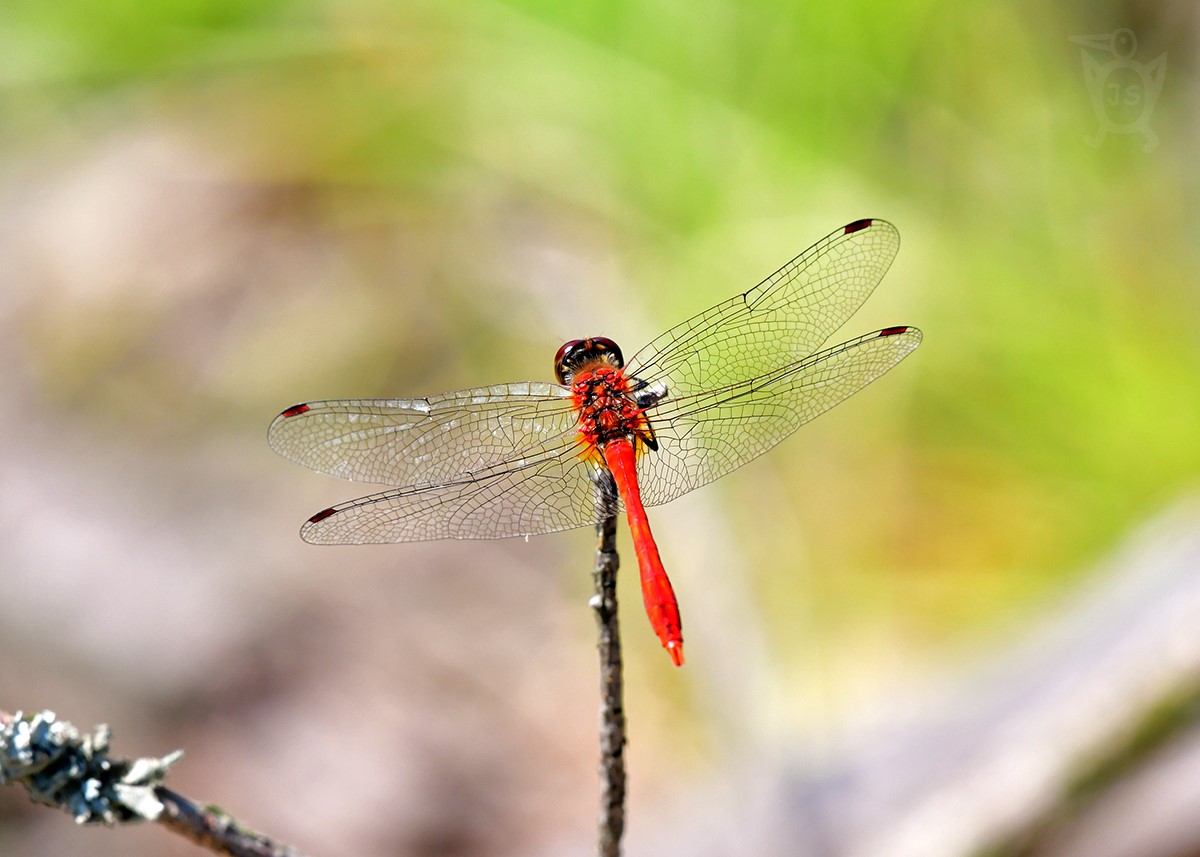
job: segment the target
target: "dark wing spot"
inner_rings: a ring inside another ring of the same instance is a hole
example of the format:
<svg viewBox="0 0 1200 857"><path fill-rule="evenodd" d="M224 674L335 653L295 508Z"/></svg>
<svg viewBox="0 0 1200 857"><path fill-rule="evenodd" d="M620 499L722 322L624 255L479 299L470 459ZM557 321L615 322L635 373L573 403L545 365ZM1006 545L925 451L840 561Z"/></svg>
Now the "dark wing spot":
<svg viewBox="0 0 1200 857"><path fill-rule="evenodd" d="M910 329L906 326L896 326L884 329L879 332L880 337L902 334Z"/></svg>
<svg viewBox="0 0 1200 857"><path fill-rule="evenodd" d="M844 227L844 234L848 235L872 226L873 220L871 219L860 219L849 224Z"/></svg>
<svg viewBox="0 0 1200 857"><path fill-rule="evenodd" d="M302 414L310 410L309 406L306 404L297 404L283 411L281 416L285 418L292 417Z"/></svg>
<svg viewBox="0 0 1200 857"><path fill-rule="evenodd" d="M315 514L308 521L308 523L313 524L317 523L329 517L335 513L336 509L332 507Z"/></svg>

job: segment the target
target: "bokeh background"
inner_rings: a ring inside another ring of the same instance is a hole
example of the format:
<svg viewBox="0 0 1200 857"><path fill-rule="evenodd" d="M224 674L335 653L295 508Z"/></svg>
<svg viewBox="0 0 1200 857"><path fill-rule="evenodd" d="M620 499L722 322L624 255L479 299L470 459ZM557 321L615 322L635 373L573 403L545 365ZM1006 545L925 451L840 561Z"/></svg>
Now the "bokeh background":
<svg viewBox="0 0 1200 857"><path fill-rule="evenodd" d="M188 752L168 783L314 855L578 855L594 848L597 695L588 531L499 542L321 549L302 544L295 529L313 511L364 492L275 458L263 439L269 419L296 400L414 394L551 375L551 357L564 339L603 333L627 347L756 282L827 232L859 216L887 217L902 230L900 257L843 338L890 324L918 324L927 340L898 370L737 474L651 514L685 613L689 665L673 670L645 624L628 554L622 584L630 727L629 854L1186 855L1200 850L1196 695L1200 510L1200 108L1200 12L1193 3L502 3L3 0L0 20L0 710L52 709L83 727L109 722L121 753ZM113 831L83 829L0 788L0 854L198 854L155 826ZM1127 63L1070 39L1123 29L1138 40ZM1126 129L1144 112L1149 131L1088 140L1104 123ZM1142 72L1166 54L1161 95ZM1126 846L1104 826L1146 834ZM1105 70L1088 83L1085 54ZM1090 89L1118 102L1094 109Z"/></svg>

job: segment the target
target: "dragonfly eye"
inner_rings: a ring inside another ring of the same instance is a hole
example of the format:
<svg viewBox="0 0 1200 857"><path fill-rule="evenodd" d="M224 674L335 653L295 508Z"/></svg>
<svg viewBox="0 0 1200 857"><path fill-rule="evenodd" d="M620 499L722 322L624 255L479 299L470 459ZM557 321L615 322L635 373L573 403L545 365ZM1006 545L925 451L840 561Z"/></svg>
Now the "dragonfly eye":
<svg viewBox="0 0 1200 857"><path fill-rule="evenodd" d="M591 344L591 356L601 357L616 368L623 368L624 364L622 352L619 347L613 340L603 337L599 337L587 341Z"/></svg>
<svg viewBox="0 0 1200 857"><path fill-rule="evenodd" d="M572 340L563 344L559 349L554 359L555 375L560 384L567 385L567 376L573 371L574 357L584 342L583 340Z"/></svg>
<svg viewBox="0 0 1200 857"><path fill-rule="evenodd" d="M583 366L589 363L604 362L616 368L622 368L624 364L621 350L613 340L603 337L596 337L587 339L569 341L559 348L555 358L555 374L560 384L568 385L572 376Z"/></svg>

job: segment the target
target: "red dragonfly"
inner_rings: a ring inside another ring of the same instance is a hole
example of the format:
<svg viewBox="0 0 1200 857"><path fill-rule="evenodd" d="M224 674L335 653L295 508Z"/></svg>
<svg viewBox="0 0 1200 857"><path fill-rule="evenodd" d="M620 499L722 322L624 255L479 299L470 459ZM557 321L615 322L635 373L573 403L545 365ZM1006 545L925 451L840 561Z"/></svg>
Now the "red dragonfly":
<svg viewBox="0 0 1200 857"><path fill-rule="evenodd" d="M676 665L683 664L682 625L675 597L652 534L644 507L662 504L713 481L766 452L802 425L882 376L920 344L921 331L909 326L891 326L818 351L823 342L863 304L889 267L899 248L899 232L887 221L864 218L836 230L757 285L669 329L625 361L616 343L602 336L566 342L555 356L556 383L530 381L475 388L415 399L326 400L299 404L284 410L271 424L267 438L274 451L311 469L350 480L399 486L320 511L301 526L301 538L313 544L352 544L509 537L547 533L594 524L597 513L595 484L610 474L619 495L609 512L625 506L638 562L645 606L654 630Z"/></svg>

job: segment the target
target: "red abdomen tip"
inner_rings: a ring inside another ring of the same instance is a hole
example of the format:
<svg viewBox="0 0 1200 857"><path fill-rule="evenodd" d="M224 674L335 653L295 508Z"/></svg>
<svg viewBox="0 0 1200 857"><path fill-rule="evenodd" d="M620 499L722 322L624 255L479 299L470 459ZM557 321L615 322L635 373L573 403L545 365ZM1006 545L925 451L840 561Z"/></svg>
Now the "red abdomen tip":
<svg viewBox="0 0 1200 857"><path fill-rule="evenodd" d="M674 665L678 667L684 665L684 656L682 642L671 642L666 647L669 655L673 661Z"/></svg>
<svg viewBox="0 0 1200 857"><path fill-rule="evenodd" d="M306 404L297 404L283 411L281 416L285 418L292 417L302 414L310 410L309 406Z"/></svg>
<svg viewBox="0 0 1200 857"><path fill-rule="evenodd" d="M858 231L860 231L871 226L873 222L872 219L860 219L849 224L844 227L844 234L848 235Z"/></svg>
<svg viewBox="0 0 1200 857"><path fill-rule="evenodd" d="M904 333L910 329L906 326L896 326L884 329L880 331L879 336L890 336Z"/></svg>

